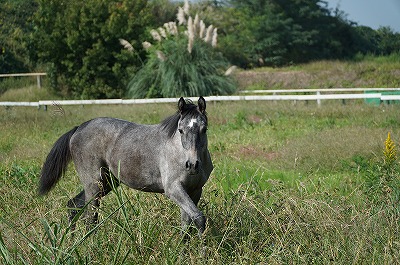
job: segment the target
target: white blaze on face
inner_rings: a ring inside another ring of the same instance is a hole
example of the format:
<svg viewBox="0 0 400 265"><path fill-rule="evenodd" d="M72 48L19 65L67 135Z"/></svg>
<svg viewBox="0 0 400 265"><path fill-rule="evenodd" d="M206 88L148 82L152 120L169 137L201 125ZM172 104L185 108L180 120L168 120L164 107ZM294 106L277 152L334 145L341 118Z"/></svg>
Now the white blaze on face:
<svg viewBox="0 0 400 265"><path fill-rule="evenodd" d="M188 126L191 128L193 127L196 122L197 124L197 120L195 119L191 119L191 120Z"/></svg>

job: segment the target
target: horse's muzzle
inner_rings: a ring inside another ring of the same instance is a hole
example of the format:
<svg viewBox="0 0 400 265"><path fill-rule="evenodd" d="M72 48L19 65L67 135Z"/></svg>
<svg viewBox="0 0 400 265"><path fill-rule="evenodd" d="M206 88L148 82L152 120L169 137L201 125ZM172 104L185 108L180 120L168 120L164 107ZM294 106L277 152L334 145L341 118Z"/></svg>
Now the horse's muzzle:
<svg viewBox="0 0 400 265"><path fill-rule="evenodd" d="M197 159L195 163L190 162L192 161L187 160L185 165L186 167L186 169L190 175L194 175L198 173L199 171L199 167L200 163Z"/></svg>

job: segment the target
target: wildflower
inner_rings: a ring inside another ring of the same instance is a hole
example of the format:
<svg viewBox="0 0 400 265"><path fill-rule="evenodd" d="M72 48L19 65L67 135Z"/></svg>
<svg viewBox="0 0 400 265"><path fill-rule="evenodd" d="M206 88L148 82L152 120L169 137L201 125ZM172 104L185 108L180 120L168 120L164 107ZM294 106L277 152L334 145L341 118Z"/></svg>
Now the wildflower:
<svg viewBox="0 0 400 265"><path fill-rule="evenodd" d="M392 165L393 163L397 158L396 151L396 147L392 139L391 140L390 132L389 132L386 140L385 141L385 147L383 152L384 156L384 163L387 165Z"/></svg>

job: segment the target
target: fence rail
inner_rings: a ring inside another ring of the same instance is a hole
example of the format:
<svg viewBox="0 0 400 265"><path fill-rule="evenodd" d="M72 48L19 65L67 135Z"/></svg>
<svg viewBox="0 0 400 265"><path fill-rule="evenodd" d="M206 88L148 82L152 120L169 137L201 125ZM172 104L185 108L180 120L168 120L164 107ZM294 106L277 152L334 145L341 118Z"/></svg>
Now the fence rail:
<svg viewBox="0 0 400 265"><path fill-rule="evenodd" d="M245 94L275 94L296 93L309 93L328 92L330 93L335 92L333 93L340 92L368 92L375 91L379 92L388 91L400 91L400 88L322 88L318 89L295 89L265 90L243 90L238 93Z"/></svg>
<svg viewBox="0 0 400 265"><path fill-rule="evenodd" d="M208 102L229 101L305 101L315 101L321 106L321 100L342 100L365 99L374 99L382 101L387 101L400 100L400 95L384 95L381 93L367 93L345 94L326 94L316 93L318 94L298 95L248 95L226 96L210 96L205 98ZM15 106L28 106L41 108L42 107L46 110L48 105L58 105L62 106L73 105L116 105L137 104L160 103L174 103L178 101L178 98L154 98L152 99L115 99L93 100L43 100L36 102L0 102L0 106L10 107ZM195 101L198 99L193 97L191 100ZM385 90L377 90L381 92ZM395 90L400 90L400 89L392 89Z"/></svg>
<svg viewBox="0 0 400 265"><path fill-rule="evenodd" d="M27 77L36 76L37 82L38 89L39 88L41 88L41 77L48 75L45 73L15 73L13 74L0 74L0 78L13 77Z"/></svg>

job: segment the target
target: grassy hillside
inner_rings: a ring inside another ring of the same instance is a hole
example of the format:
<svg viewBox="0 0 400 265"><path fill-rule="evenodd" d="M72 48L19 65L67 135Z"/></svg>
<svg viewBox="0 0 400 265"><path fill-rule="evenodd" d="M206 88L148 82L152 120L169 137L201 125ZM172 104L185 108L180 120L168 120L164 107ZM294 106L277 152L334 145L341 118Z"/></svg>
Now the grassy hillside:
<svg viewBox="0 0 400 265"><path fill-rule="evenodd" d="M367 88L376 87L400 87L400 54L392 54L394 55L383 57L377 57L367 56L355 61L319 61L302 65L280 68L264 68L248 71L242 71L237 73L237 78L239 85L239 89L283 89L306 88L346 88L363 87Z"/></svg>

